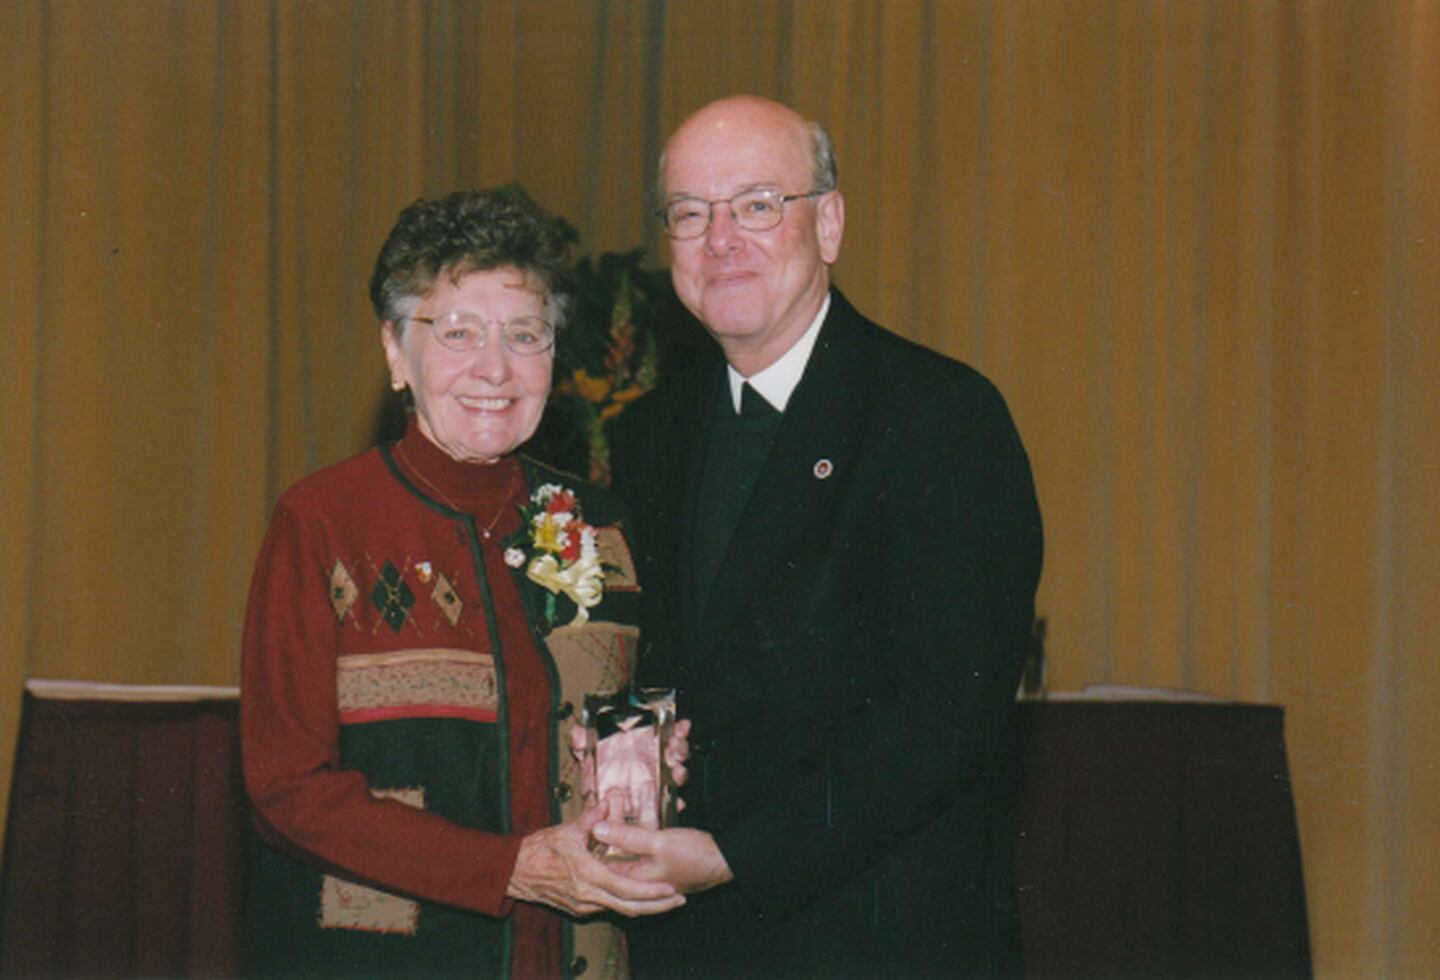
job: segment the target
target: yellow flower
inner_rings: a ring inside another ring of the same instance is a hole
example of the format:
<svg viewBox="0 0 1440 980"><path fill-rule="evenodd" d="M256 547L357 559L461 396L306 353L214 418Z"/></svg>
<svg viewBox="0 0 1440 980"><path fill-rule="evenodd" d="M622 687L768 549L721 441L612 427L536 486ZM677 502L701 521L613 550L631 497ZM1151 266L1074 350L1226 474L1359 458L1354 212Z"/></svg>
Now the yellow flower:
<svg viewBox="0 0 1440 980"><path fill-rule="evenodd" d="M553 553L561 551L563 547L561 540L562 526L547 514L536 522L533 534L533 541L536 548L541 551Z"/></svg>
<svg viewBox="0 0 1440 980"><path fill-rule="evenodd" d="M592 377L583 369L576 369L572 376L576 389L585 400L597 404L604 401L610 392L611 384L609 379Z"/></svg>

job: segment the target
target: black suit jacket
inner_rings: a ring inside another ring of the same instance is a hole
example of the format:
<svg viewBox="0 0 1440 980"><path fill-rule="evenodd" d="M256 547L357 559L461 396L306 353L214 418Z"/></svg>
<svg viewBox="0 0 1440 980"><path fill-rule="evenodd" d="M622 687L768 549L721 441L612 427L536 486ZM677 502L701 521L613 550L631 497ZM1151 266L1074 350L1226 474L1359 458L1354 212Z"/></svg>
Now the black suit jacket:
<svg viewBox="0 0 1440 980"><path fill-rule="evenodd" d="M1011 722L1020 663L1030 635L1041 559L1041 526L1028 461L1002 397L977 371L889 333L861 317L837 291L804 375L795 392L717 578L701 625L687 558L710 404L725 376L720 356L673 375L623 415L614 446L615 486L631 505L644 587L641 676L680 687L681 711L695 725L686 821L712 832L736 876L733 883L692 897L685 909L635 927L631 955L638 976L1003 975L1019 969L1012 863Z"/></svg>

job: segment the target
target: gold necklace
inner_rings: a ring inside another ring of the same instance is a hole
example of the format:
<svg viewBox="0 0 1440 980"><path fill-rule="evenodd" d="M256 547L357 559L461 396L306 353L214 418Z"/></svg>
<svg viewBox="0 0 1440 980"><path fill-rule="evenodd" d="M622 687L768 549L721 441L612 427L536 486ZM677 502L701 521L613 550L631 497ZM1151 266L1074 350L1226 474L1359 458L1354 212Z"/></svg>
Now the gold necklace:
<svg viewBox="0 0 1440 980"><path fill-rule="evenodd" d="M455 512L468 513L427 477L408 457L401 444L397 441L394 445L395 453L404 461L409 471L435 495ZM508 511L509 499L520 481L521 471L518 466L513 472L510 480L501 496L502 501L496 512L484 528L479 529L480 536L487 541L491 540L493 531L500 519Z"/></svg>

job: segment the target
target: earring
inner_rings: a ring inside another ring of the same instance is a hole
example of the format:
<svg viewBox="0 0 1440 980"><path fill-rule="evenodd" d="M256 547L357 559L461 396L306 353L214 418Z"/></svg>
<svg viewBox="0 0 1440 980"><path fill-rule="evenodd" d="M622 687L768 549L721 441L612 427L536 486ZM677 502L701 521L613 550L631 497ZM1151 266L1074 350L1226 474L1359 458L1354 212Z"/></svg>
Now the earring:
<svg viewBox="0 0 1440 980"><path fill-rule="evenodd" d="M403 391L406 386L403 382L397 379L392 379L390 386L392 391L399 392Z"/></svg>

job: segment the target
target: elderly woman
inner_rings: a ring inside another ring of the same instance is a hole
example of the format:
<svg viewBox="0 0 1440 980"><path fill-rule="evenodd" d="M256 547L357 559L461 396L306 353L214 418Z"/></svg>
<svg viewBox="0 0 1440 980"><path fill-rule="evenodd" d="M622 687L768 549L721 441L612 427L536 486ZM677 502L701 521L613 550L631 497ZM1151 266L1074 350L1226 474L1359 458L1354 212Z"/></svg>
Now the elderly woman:
<svg viewBox="0 0 1440 980"><path fill-rule="evenodd" d="M253 578L243 643L242 730L245 779L261 841L252 860L246 951L248 973L558 977L623 971L623 950L609 924L571 919L607 909L631 916L666 911L684 901L669 886L617 876L586 849L599 809L581 815L578 778L563 728L585 691L612 688L629 677L638 591L621 511L610 496L516 453L536 430L546 402L568 268L565 235L559 223L521 195L468 191L406 208L382 248L369 286L393 388L408 391L414 410L402 439L312 474L278 500Z"/></svg>

